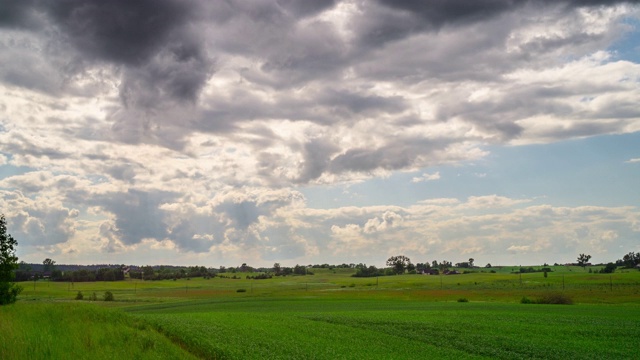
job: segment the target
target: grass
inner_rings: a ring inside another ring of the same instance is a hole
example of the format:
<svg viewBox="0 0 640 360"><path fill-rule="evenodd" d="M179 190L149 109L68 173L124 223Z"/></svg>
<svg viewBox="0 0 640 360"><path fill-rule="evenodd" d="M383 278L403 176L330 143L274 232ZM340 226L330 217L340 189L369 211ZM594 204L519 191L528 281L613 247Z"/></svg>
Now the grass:
<svg viewBox="0 0 640 360"><path fill-rule="evenodd" d="M125 358L148 359L197 359L195 357L148 325L146 321L136 319L120 311L80 303L20 302L13 305L0 307L0 359L104 359Z"/></svg>
<svg viewBox="0 0 640 360"><path fill-rule="evenodd" d="M0 307L0 359L91 358L99 359L108 357L139 358L273 359L398 358L430 357L439 359L514 358L550 359L597 358L618 359L633 358L640 329L640 272L634 271L596 275L578 267L558 267L544 279L544 273L512 274L510 268L452 276L405 275L374 278L352 278L353 269L314 269L315 275L279 277L265 280L232 279L207 279L78 283L23 283L24 290L16 305ZM572 306L538 305L555 297L574 301ZM113 294L113 301L103 301L106 292ZM531 305L519 304L523 298L530 299ZM82 300L74 300L79 292L84 295ZM95 292L99 301L89 300Z"/></svg>
<svg viewBox="0 0 640 360"><path fill-rule="evenodd" d="M20 299L74 299L80 290L86 300L94 291L100 300L106 291L110 291L116 300L112 306L120 306L140 302L163 302L199 298L248 296L246 297L301 296L312 294L316 296L365 296L397 297L399 292L409 298L417 297L443 301L453 301L463 296L471 300L517 302L523 296L536 296L547 291L560 291L569 293L576 303L640 303L640 271L609 274L593 274L579 267L557 267L546 279L542 273L512 274L508 272L491 273L487 272L448 276L405 275L374 278L352 278L353 269L314 269L315 275L278 277L265 280L229 279L208 279L196 278L189 280L142 281L130 280L120 282L60 283L43 281L22 283L24 290Z"/></svg>

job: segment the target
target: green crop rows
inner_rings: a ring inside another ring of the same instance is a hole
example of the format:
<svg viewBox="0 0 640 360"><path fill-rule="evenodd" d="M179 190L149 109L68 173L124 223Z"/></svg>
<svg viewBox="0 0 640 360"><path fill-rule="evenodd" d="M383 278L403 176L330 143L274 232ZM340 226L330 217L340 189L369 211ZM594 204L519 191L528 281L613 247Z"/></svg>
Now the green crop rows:
<svg viewBox="0 0 640 360"><path fill-rule="evenodd" d="M403 359L429 357L443 359L485 358L498 359L528 358L533 359L616 359L631 358L635 351L640 330L640 308L636 306L608 306L596 305L562 306L483 303L433 302L382 300L344 300L312 299L284 300L262 301L218 301L132 308L128 310L136 316L149 321L170 337L177 339L195 353L206 358L257 359L273 358L292 359L332 359L339 358L362 359L384 358Z"/></svg>

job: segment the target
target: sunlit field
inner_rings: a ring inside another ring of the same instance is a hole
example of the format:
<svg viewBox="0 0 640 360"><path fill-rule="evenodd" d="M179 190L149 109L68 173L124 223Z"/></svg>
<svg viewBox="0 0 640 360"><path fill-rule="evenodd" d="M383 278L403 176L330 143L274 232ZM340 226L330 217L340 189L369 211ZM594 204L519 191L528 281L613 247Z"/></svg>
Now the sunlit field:
<svg viewBox="0 0 640 360"><path fill-rule="evenodd" d="M216 359L331 359L340 358L359 359L428 357L442 359L481 358L504 359L522 358L555 359L616 359L635 358L640 324L640 272L632 270L606 274L591 273L580 267L558 267L545 278L543 273L512 274L511 268L487 269L475 273L443 276L405 275L354 279L352 269L312 269L314 275L278 277L262 280L245 279L248 273L236 273L237 279L221 278L180 280L65 283L42 281L21 283L24 289L15 305L0 307L0 359L62 358L102 358L106 354L135 354L136 358L187 358L187 353L197 358ZM575 305L522 304L522 299L538 299L548 294L560 294L572 300ZM113 294L115 301L103 301L106 290ZM75 300L80 291L84 300Z"/></svg>
<svg viewBox="0 0 640 360"><path fill-rule="evenodd" d="M261 280L245 279L253 273L237 273L235 279L214 277L210 279L199 278L155 281L128 280L117 282L79 282L74 283L41 281L20 283L25 288L20 296L22 300L38 299L73 300L80 290L86 300L94 292L99 299L106 291L112 291L116 300L111 306L124 306L139 302L163 302L190 299L206 299L214 297L255 298L278 296L296 296L364 298L370 297L383 298L400 298L439 301L456 301L460 295L470 300L483 301L516 302L524 296L531 296L550 291L561 291L567 293L578 303L640 303L640 272L635 270L624 270L611 274L590 273L579 267L558 267L545 278L543 273L512 274L511 267L499 269L495 274L488 271L467 274L438 276L420 275L409 275L362 278L351 277L354 271L350 269L312 269L315 275L277 277Z"/></svg>

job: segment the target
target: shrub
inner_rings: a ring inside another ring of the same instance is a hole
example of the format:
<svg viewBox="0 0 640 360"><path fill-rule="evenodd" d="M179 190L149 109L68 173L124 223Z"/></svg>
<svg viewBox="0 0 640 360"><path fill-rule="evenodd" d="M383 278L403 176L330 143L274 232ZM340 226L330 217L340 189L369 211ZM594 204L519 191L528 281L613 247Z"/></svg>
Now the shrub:
<svg viewBox="0 0 640 360"><path fill-rule="evenodd" d="M97 295L94 291L90 297L90 300L93 301L97 301Z"/></svg>
<svg viewBox="0 0 640 360"><path fill-rule="evenodd" d="M600 270L600 273L611 273L615 272L615 271L617 267L614 263L610 262L604 268Z"/></svg>
<svg viewBox="0 0 640 360"><path fill-rule="evenodd" d="M470 301L468 299L463 297L464 298L460 298L456 301L459 302L463 302L465 303Z"/></svg>
<svg viewBox="0 0 640 360"><path fill-rule="evenodd" d="M351 283L349 286L349 287L353 287L352 288L356 286L356 284L355 283Z"/></svg>
<svg viewBox="0 0 640 360"><path fill-rule="evenodd" d="M247 292L246 291L246 289L240 288L242 289L237 289L236 292L241 293Z"/></svg>
<svg viewBox="0 0 640 360"><path fill-rule="evenodd" d="M77 296L76 294L75 300L83 300L83 295L81 291L78 291Z"/></svg>
<svg viewBox="0 0 640 360"><path fill-rule="evenodd" d="M525 296L523 296L520 301L521 304L530 304L535 303L532 300Z"/></svg>
<svg viewBox="0 0 640 360"><path fill-rule="evenodd" d="M546 294L536 300L537 305L538 304L554 304L569 305L573 304L573 300L567 295L562 293L549 293L551 294Z"/></svg>
<svg viewBox="0 0 640 360"><path fill-rule="evenodd" d="M550 293L542 296L534 300L532 300L525 296L521 298L520 303L525 304L553 304L568 305L572 305L573 301L568 295L561 293Z"/></svg>
<svg viewBox="0 0 640 360"><path fill-rule="evenodd" d="M104 294L104 301L114 301L114 296L111 291L106 291Z"/></svg>

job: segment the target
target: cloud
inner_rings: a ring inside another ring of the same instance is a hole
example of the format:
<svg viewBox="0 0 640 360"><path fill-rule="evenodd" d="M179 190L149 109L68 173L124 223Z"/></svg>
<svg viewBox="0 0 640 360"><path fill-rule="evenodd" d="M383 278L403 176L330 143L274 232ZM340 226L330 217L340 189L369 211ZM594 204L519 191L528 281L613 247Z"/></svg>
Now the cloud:
<svg viewBox="0 0 640 360"><path fill-rule="evenodd" d="M90 58L105 60L125 64L140 64L150 59L171 37L190 18L190 14L197 9L184 2L167 0L155 1L138 1L133 3L125 1L100 2L96 3L84 0L69 0L56 4L44 3L43 9L55 24L61 29L67 40L76 48Z"/></svg>
<svg viewBox="0 0 640 360"><path fill-rule="evenodd" d="M416 200L413 206L363 206L371 203L394 204L377 196L384 191L367 190L349 206L335 209L308 208L302 192L317 190L325 196L337 187L358 183L372 190L369 181L411 171L414 183L441 179L434 166L462 166L487 157L494 149L533 143L542 144L605 134L628 134L640 131L639 64L615 51L620 39L635 33L628 20L638 18L637 1L367 1L321 1L275 0L249 4L242 1L59 1L27 0L0 4L0 189L17 234L37 253L37 246L72 256L120 256L142 250L160 254L178 253L185 259L254 257L267 260L330 256L345 261L356 251L372 261L379 252L408 250L417 255L479 252L485 254L528 245L530 254L570 251L585 241L596 251L610 251L637 227L637 209L630 208L624 221L618 208L542 206L539 199L509 198L499 191L467 192L458 198ZM580 237L583 219L590 219L588 241Z"/></svg>
<svg viewBox="0 0 640 360"><path fill-rule="evenodd" d="M626 163L635 163L640 162L640 158L634 158L627 160Z"/></svg>
<svg viewBox="0 0 640 360"><path fill-rule="evenodd" d="M530 251L530 246L526 245L518 246L513 245L506 249L508 252L515 253L526 253Z"/></svg>
<svg viewBox="0 0 640 360"><path fill-rule="evenodd" d="M18 240L20 245L45 249L49 249L70 240L77 230L77 218L80 212L76 209L69 209L56 199L48 199L42 196L33 198L27 197L18 191L0 191L0 204L3 209L11 209L7 214L8 231Z"/></svg>
<svg viewBox="0 0 640 360"><path fill-rule="evenodd" d="M439 180L440 178L440 173L438 172L432 173L434 174L425 173L420 177L416 177L412 178L412 183L416 183L421 182Z"/></svg>
<svg viewBox="0 0 640 360"><path fill-rule="evenodd" d="M530 202L531 200L527 199L523 199L519 200L495 195L488 195L486 196L473 196L469 197L467 202L462 206L473 208L489 208L510 207L519 204Z"/></svg>

